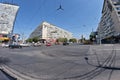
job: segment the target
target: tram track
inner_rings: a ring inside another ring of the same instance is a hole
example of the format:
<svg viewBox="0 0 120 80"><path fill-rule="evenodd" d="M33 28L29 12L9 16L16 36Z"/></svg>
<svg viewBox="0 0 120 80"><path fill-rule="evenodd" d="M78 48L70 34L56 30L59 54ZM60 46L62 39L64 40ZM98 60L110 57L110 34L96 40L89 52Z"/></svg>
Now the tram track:
<svg viewBox="0 0 120 80"><path fill-rule="evenodd" d="M106 70L109 69L112 70L110 73L110 76L111 76L112 73L113 72L113 70L120 70L120 68L113 67L115 66L115 62L116 60L115 59L116 58L116 51L113 46L113 49L111 53L104 61L102 64L99 65L88 64L90 65L97 68L96 68L84 74L81 75L71 76L70 77L67 77L63 79L68 80L68 79L71 80L72 79L73 80L73 79L79 79L79 80L91 80L99 75ZM110 80L110 79L107 79ZM110 78L110 77L109 77Z"/></svg>

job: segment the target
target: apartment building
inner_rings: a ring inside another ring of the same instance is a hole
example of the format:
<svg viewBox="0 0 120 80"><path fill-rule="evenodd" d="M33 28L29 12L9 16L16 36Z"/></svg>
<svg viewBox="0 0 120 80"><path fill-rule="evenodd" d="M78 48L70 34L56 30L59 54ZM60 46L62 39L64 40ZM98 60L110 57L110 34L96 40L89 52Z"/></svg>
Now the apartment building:
<svg viewBox="0 0 120 80"><path fill-rule="evenodd" d="M0 3L0 41L3 41L7 39L8 41L8 38L7 38L9 34L12 34L13 33L14 23L17 13L17 12L19 8L19 6L6 3Z"/></svg>
<svg viewBox="0 0 120 80"><path fill-rule="evenodd" d="M54 25L47 22L41 22L43 23L39 26L31 33L30 38L36 37L40 37L40 39L51 40L55 40L59 38L64 38L71 39L73 37L72 33L65 30Z"/></svg>
<svg viewBox="0 0 120 80"><path fill-rule="evenodd" d="M98 35L97 39L98 37L98 42L109 43L114 42L112 41L117 42L119 42L120 36L119 38L120 34L120 0L104 0L102 11L102 16L99 24L97 29Z"/></svg>

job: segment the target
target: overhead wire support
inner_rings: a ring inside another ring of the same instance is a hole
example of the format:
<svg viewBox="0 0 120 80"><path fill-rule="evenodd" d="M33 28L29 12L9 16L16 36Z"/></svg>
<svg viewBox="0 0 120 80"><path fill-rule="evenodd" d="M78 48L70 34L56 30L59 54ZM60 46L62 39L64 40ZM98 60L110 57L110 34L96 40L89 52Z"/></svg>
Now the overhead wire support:
<svg viewBox="0 0 120 80"><path fill-rule="evenodd" d="M60 0L60 4L58 8L56 9L59 10L64 10L61 3L63 1Z"/></svg>
<svg viewBox="0 0 120 80"><path fill-rule="evenodd" d="M60 4L58 9L56 10L65 10L61 7L63 6Z"/></svg>

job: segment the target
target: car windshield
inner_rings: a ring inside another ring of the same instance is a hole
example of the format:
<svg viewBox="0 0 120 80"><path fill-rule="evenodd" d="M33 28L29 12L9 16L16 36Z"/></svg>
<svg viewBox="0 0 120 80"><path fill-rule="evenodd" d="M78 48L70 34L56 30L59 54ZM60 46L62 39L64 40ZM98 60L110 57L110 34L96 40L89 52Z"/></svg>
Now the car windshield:
<svg viewBox="0 0 120 80"><path fill-rule="evenodd" d="M120 66L119 61L120 61L119 57L120 47L120 0L90 0L92 1L86 0L0 0L0 80L119 80Z"/></svg>

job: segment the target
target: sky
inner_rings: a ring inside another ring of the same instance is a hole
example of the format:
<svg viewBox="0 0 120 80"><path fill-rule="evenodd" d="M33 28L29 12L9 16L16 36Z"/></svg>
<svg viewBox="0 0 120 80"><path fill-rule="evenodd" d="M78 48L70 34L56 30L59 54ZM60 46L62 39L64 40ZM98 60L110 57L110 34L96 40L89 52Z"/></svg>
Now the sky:
<svg viewBox="0 0 120 80"><path fill-rule="evenodd" d="M7 2L15 4L19 6L18 14L17 14L14 26L14 33L18 33L22 35L24 34L24 35L27 39L32 32L34 30L44 21L48 22L49 23L53 24L70 32L73 33L73 37L80 39L82 34L85 38L89 38L89 36L92 31L96 31L97 28L100 21L102 8L103 6L103 1L105 0L0 0L0 2ZM61 5L64 10L56 10L58 9L60 5Z"/></svg>

